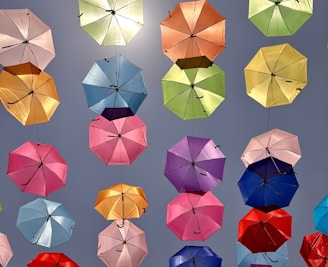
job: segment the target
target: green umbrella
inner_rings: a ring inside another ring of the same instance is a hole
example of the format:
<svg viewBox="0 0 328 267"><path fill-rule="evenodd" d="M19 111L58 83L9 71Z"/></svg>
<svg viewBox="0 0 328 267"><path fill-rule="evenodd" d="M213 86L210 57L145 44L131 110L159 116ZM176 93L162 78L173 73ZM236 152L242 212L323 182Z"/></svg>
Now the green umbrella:
<svg viewBox="0 0 328 267"><path fill-rule="evenodd" d="M249 0L249 8L248 17L251 22L267 37L274 36L288 36L292 35L312 16L313 12L313 0Z"/></svg>
<svg viewBox="0 0 328 267"><path fill-rule="evenodd" d="M174 64L171 68L165 75L162 80L163 98L165 107L184 120L202 118L206 118L210 116L222 102L225 98L225 75L224 71L214 64L207 68L202 68L180 69L178 65Z"/></svg>

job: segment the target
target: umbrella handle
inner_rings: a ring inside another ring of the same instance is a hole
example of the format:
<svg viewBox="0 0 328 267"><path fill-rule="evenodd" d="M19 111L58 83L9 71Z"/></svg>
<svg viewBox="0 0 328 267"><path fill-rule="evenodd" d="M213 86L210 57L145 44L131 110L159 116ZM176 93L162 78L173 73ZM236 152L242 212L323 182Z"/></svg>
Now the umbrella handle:
<svg viewBox="0 0 328 267"><path fill-rule="evenodd" d="M268 256L267 252L264 252L265 255L271 262L276 263L278 262L278 260L274 260Z"/></svg>
<svg viewBox="0 0 328 267"><path fill-rule="evenodd" d="M124 228L125 225L124 220L125 219L123 219L121 224L117 224L117 227L120 228Z"/></svg>

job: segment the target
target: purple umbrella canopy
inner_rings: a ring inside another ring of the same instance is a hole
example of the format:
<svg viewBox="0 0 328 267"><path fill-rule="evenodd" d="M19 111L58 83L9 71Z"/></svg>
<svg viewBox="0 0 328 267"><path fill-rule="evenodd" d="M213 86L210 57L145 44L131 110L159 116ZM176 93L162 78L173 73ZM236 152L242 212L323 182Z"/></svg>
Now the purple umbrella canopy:
<svg viewBox="0 0 328 267"><path fill-rule="evenodd" d="M223 178L224 167L225 163L225 157L219 148L212 139L188 136L186 136L178 142L167 151L166 163L165 167L164 174L177 190L179 192L190 192L194 191L207 192L221 182Z"/></svg>

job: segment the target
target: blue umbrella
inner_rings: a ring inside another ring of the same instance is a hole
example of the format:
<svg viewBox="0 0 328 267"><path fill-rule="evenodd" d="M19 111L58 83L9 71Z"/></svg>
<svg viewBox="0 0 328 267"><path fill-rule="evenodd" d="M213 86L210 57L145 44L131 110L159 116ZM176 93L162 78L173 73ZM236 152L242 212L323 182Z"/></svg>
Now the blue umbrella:
<svg viewBox="0 0 328 267"><path fill-rule="evenodd" d="M328 235L328 195L326 195L318 204L314 209L313 211L314 227L317 231L324 233L326 235Z"/></svg>
<svg viewBox="0 0 328 267"><path fill-rule="evenodd" d="M169 258L169 267L221 267L222 259L214 252L210 248L206 246L186 246Z"/></svg>
<svg viewBox="0 0 328 267"><path fill-rule="evenodd" d="M106 108L129 108L134 115L147 95L144 81L140 68L121 56L115 56L105 59L96 61L91 68L85 77L82 83L88 107L93 111L100 115Z"/></svg>
<svg viewBox="0 0 328 267"><path fill-rule="evenodd" d="M44 199L38 198L20 207L16 224L17 228L21 231L24 236L31 244L35 244L51 248L64 242L70 240L75 223L70 214L62 204Z"/></svg>
<svg viewBox="0 0 328 267"><path fill-rule="evenodd" d="M251 164L247 168L238 182L238 185L243 198L246 205L259 209L265 212L268 212L276 209L285 207L289 205L295 193L299 186L293 169L292 165L272 157L269 157Z"/></svg>

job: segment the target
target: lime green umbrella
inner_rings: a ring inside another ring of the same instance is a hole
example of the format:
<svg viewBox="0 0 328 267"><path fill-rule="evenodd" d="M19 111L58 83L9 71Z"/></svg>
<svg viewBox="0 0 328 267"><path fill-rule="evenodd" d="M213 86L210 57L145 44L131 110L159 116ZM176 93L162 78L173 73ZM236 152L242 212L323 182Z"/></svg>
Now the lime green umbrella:
<svg viewBox="0 0 328 267"><path fill-rule="evenodd" d="M249 8L248 17L251 22L267 37L274 36L288 36L292 35L312 16L313 12L313 0L249 0Z"/></svg>
<svg viewBox="0 0 328 267"><path fill-rule="evenodd" d="M225 98L225 75L224 71L214 64L207 68L200 68L182 69L177 65L175 63L162 79L162 85L164 106L167 108L183 120L202 118L206 118L210 116L222 102Z"/></svg>

